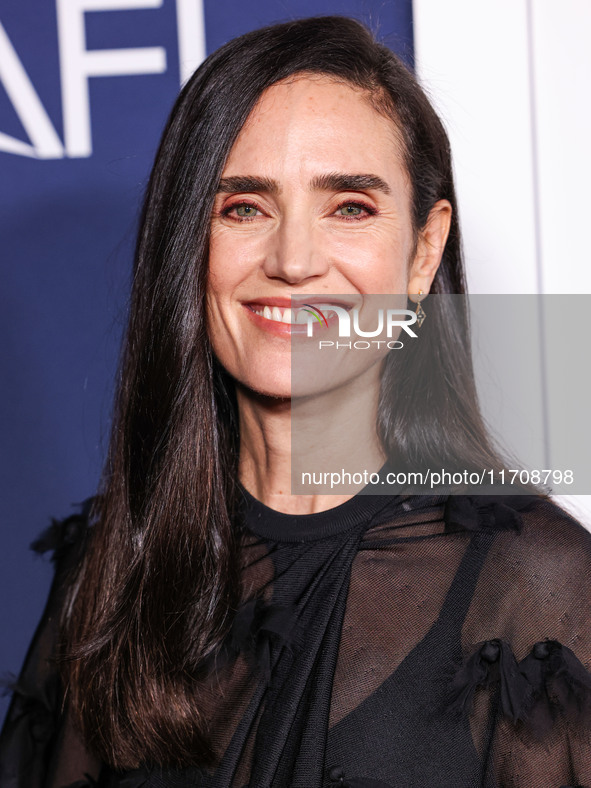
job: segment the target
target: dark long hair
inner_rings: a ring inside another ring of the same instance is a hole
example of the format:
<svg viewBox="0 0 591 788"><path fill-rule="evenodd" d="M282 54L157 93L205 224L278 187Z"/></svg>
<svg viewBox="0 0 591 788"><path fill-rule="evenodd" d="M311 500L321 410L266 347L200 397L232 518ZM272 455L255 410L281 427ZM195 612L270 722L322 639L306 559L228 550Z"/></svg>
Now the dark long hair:
<svg viewBox="0 0 591 788"><path fill-rule="evenodd" d="M108 456L92 514L94 526L71 588L62 624L61 665L70 711L89 745L101 759L118 768L134 768L140 763L209 765L213 758L199 700L203 667L227 635L241 587L235 531L238 430L233 385L214 358L206 331L205 300L210 217L218 181L233 143L262 92L272 84L299 71L329 75L366 91L375 108L394 120L402 136L405 161L413 188L413 222L418 233L437 199L449 199L453 209L451 232L431 292L464 293L464 278L449 143L440 121L412 74L388 48L376 42L364 25L346 17L324 16L270 26L234 39L208 57L183 89L166 125L146 194L137 243L129 320L122 353ZM431 307L425 329L439 333L453 352L440 360L429 376L436 386L462 391L461 412L424 410L390 413L386 405L394 374L385 368L379 423L383 444L407 457L410 465L417 446L446 445L450 423L454 426L454 449L467 458L489 456L488 441L477 408L469 351L458 339L465 329L465 314L444 305Z"/></svg>

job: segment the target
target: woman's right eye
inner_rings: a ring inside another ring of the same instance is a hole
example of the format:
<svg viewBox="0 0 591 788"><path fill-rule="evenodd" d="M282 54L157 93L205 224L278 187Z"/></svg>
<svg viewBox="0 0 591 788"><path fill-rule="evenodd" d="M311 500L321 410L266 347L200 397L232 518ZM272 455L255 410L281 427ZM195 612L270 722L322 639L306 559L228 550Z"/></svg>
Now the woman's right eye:
<svg viewBox="0 0 591 788"><path fill-rule="evenodd" d="M257 206L253 204L245 202L238 203L235 203L225 207L221 212L222 216L229 216L238 220L239 221L246 221L255 217L260 212Z"/></svg>

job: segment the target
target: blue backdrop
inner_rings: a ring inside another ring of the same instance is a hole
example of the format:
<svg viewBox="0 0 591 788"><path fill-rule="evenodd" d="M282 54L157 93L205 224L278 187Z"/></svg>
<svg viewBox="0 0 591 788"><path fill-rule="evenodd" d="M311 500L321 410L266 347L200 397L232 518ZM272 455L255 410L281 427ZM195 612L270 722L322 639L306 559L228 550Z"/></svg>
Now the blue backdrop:
<svg viewBox="0 0 591 788"><path fill-rule="evenodd" d="M105 452L116 362L125 315L135 229L141 198L163 125L192 57L211 52L232 37L272 22L325 13L353 15L368 24L381 40L412 64L411 0L257 0L253 2L201 0L0 0L0 216L2 279L0 286L1 376L0 433L2 437L0 515L2 534L0 557L0 673L18 672L43 606L51 577L51 563L30 553L28 545L51 519L72 513L74 505L95 492ZM8 699L0 700L0 719L4 716Z"/></svg>

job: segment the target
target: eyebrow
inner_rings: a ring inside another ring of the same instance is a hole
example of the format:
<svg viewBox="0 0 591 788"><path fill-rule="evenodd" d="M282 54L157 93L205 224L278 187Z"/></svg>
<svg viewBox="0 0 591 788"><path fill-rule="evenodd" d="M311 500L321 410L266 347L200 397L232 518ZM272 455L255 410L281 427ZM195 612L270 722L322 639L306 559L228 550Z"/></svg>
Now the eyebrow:
<svg viewBox="0 0 591 788"><path fill-rule="evenodd" d="M351 191L374 190L380 191L386 194L391 194L391 189L385 181L377 175L367 174L329 173L314 177L309 183L309 188L313 190L330 191ZM273 194L281 194L281 189L278 183L273 179L265 177L247 176L232 176L220 179L217 192L265 192Z"/></svg>

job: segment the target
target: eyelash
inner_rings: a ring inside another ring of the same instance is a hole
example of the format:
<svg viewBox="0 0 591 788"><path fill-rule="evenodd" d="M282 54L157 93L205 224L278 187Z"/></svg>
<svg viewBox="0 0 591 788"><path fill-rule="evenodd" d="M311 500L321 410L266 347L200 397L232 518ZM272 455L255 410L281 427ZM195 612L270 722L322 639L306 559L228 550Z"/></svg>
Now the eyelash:
<svg viewBox="0 0 591 788"><path fill-rule="evenodd" d="M347 206L351 206L365 210L368 215L372 216L378 214L376 209L362 202L346 200L336 206L335 213ZM243 206L248 206L256 210L261 211L260 207L256 203L244 200L227 206L220 211L220 215L224 217L229 216L234 209ZM350 216L340 215L346 221L361 221L365 217L359 216ZM252 221L255 217L233 217L234 220L242 223Z"/></svg>
<svg viewBox="0 0 591 788"><path fill-rule="evenodd" d="M248 206L255 209L261 211L260 207L256 204L252 202L244 200L239 201L241 202L234 203L224 208L220 211L220 216L227 217L230 213L230 212L236 208L243 206ZM233 217L235 221L242 222L246 222L251 221L256 217Z"/></svg>
<svg viewBox="0 0 591 788"><path fill-rule="evenodd" d="M337 206L336 211L338 211L342 208L346 206L351 206L362 209L366 211L368 215L372 216L377 214L377 210L371 206L361 202L346 200L341 203ZM348 221L359 221L364 218L360 216L348 216L342 215L342 218Z"/></svg>

